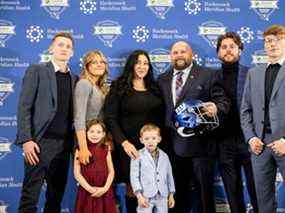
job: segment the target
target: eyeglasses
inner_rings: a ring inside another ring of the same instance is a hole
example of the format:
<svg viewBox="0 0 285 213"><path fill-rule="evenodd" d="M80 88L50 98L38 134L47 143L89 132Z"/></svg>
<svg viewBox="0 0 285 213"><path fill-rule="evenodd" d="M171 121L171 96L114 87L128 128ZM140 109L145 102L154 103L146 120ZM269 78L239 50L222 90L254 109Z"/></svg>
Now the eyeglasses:
<svg viewBox="0 0 285 213"><path fill-rule="evenodd" d="M283 39L285 38L284 36L273 36L269 37L265 37L264 39L264 42L267 44L272 44L274 41L274 43L278 42Z"/></svg>

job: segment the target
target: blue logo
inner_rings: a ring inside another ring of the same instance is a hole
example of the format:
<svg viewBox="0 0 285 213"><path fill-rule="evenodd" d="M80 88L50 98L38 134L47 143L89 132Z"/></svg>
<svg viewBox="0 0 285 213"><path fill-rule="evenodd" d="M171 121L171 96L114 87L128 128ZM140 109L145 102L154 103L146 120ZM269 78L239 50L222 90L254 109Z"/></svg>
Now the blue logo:
<svg viewBox="0 0 285 213"><path fill-rule="evenodd" d="M52 18L56 19L60 19L60 14L69 6L68 1L69 0L41 0L41 7L42 7L49 13Z"/></svg>
<svg viewBox="0 0 285 213"><path fill-rule="evenodd" d="M199 1L195 0L187 0L184 4L184 8L186 12L190 15L197 15L201 10L201 3Z"/></svg>
<svg viewBox="0 0 285 213"><path fill-rule="evenodd" d="M13 82L12 84L12 81L6 78L0 77L0 106L3 106L4 100L8 97L11 92L14 92L13 88L14 84Z"/></svg>
<svg viewBox="0 0 285 213"><path fill-rule="evenodd" d="M12 36L16 34L15 31L15 25L12 24L12 22L5 20L0 20L0 47L5 47L5 42L11 38Z"/></svg>
<svg viewBox="0 0 285 213"><path fill-rule="evenodd" d="M155 76L159 76L161 74L165 72L169 69L170 65L170 51L162 48L156 48L158 49L154 49L149 52L149 56L150 56L151 63L154 69L154 72Z"/></svg>
<svg viewBox="0 0 285 213"><path fill-rule="evenodd" d="M278 0L265 0L267 1L261 0L250 0L251 5L250 8L254 10L259 16L262 20L269 21L269 19L272 13L277 9L278 9L278 4L277 6Z"/></svg>
<svg viewBox="0 0 285 213"><path fill-rule="evenodd" d="M202 23L199 27L199 36L200 34L203 38L211 47L216 48L218 36L225 34L226 28L221 22L213 21L209 21Z"/></svg>
<svg viewBox="0 0 285 213"><path fill-rule="evenodd" d="M50 50L45 50L40 54L39 55L40 59L40 63L45 63L51 61L52 57L52 54L48 51Z"/></svg>
<svg viewBox="0 0 285 213"><path fill-rule="evenodd" d="M94 0L81 0L80 3L80 12L81 10L84 14L88 15L89 14L93 14L96 10L96 1Z"/></svg>
<svg viewBox="0 0 285 213"><path fill-rule="evenodd" d="M165 15L168 13L172 6L173 7L174 7L173 2L173 0L147 0L147 4L146 7L149 7L152 12L158 17L156 18L165 19Z"/></svg>
<svg viewBox="0 0 285 213"><path fill-rule="evenodd" d="M11 148L12 142L10 142L7 138L1 137L0 138L0 160L4 158L7 154L11 152Z"/></svg>
<svg viewBox="0 0 285 213"><path fill-rule="evenodd" d="M94 35L95 35L102 41L104 45L108 47L112 47L113 42L122 34L122 26L117 22L109 20L104 20L106 21L101 21L97 23L94 27Z"/></svg>

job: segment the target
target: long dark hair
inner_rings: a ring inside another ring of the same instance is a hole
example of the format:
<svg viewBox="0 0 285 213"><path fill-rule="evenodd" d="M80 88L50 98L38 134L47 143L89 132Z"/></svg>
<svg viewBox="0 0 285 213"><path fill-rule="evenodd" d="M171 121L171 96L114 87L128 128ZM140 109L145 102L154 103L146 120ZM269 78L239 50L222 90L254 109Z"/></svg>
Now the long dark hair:
<svg viewBox="0 0 285 213"><path fill-rule="evenodd" d="M144 55L147 59L149 63L149 69L147 74L144 78L145 87L156 95L159 95L159 90L157 85L154 79L153 72L153 68L150 62L150 58L147 52L143 50L134 50L128 57L122 73L118 79L114 82L113 82L112 86L115 86L119 95L123 96L124 95L129 95L133 90L133 82L132 82L134 78L134 67L137 63L140 55Z"/></svg>

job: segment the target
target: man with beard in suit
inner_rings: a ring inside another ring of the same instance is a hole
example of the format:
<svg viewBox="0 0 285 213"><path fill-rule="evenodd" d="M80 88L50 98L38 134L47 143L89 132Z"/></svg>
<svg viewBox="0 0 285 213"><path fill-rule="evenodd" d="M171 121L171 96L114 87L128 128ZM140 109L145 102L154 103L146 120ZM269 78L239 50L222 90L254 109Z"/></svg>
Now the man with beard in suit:
<svg viewBox="0 0 285 213"><path fill-rule="evenodd" d="M163 96L166 108L165 120L171 134L171 139L173 151L172 159L176 189L176 203L175 212L184 213L189 213L192 204L189 198L191 183L194 183L197 192L198 208L198 212L209 213L215 213L215 204L213 190L213 175L214 157L216 149L214 140L210 133L201 134L197 134L191 137L183 137L177 133L172 117L174 111L177 106L183 102L191 99L203 101L203 107L208 116L212 117L218 114L225 114L229 109L229 103L225 95L221 83L217 81L215 72L203 67L199 66L192 61L192 50L189 44L184 41L178 41L172 45L170 54L172 67L169 71L159 76L158 82Z"/></svg>

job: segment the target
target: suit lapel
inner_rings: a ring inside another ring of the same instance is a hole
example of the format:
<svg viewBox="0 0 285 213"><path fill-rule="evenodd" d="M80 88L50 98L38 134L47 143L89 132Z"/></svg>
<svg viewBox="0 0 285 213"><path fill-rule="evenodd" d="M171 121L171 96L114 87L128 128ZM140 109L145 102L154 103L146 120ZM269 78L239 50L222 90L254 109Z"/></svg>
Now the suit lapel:
<svg viewBox="0 0 285 213"><path fill-rule="evenodd" d="M285 68L284 64L283 64L278 73L273 87L271 98L271 100L273 99L279 88L284 80L285 76Z"/></svg>
<svg viewBox="0 0 285 213"><path fill-rule="evenodd" d="M190 91L194 84L199 74L199 70L197 65L193 63L193 67L192 67L185 83L183 87L182 91L178 100L177 101L176 106L178 106L183 99L184 101L184 95L185 97L186 93Z"/></svg>
<svg viewBox="0 0 285 213"><path fill-rule="evenodd" d="M262 102L261 102L264 106L265 100L265 77L266 69L266 65L261 65L260 70L256 72L261 72L259 73L261 74L257 73L257 75L259 78L256 83L260 85L261 98Z"/></svg>
<svg viewBox="0 0 285 213"><path fill-rule="evenodd" d="M48 72L49 80L51 87L52 96L55 104L55 108L57 108L57 85L55 71L54 67L51 62L48 62L47 64L47 68Z"/></svg>

